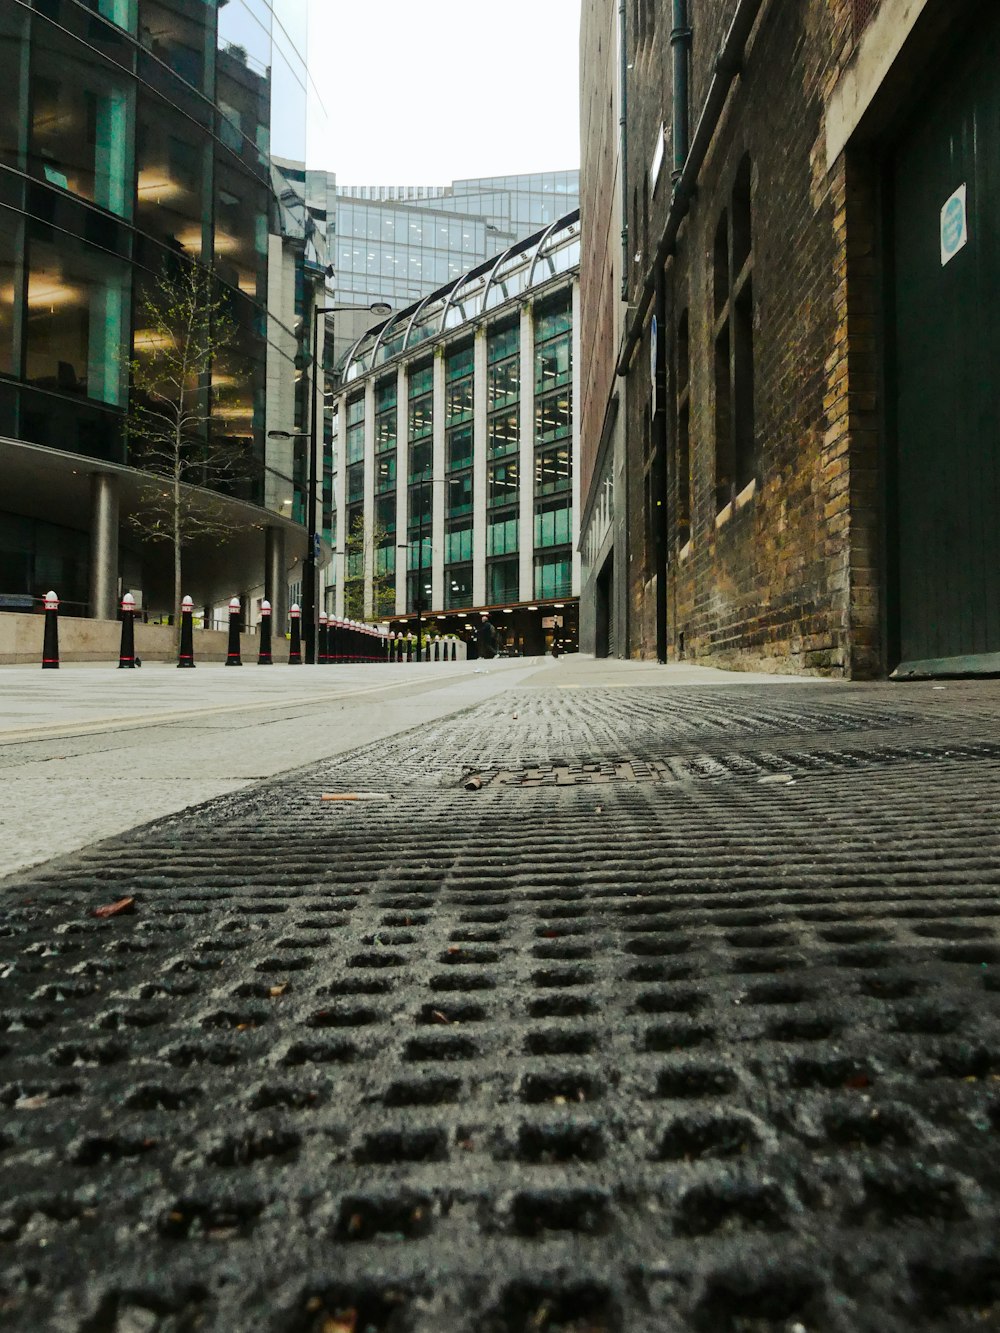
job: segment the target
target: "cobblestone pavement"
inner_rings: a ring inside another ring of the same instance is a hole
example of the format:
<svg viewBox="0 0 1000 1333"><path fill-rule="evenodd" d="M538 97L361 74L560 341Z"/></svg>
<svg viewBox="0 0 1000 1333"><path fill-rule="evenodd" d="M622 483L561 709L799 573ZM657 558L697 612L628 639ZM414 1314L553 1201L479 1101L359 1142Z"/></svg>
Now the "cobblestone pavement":
<svg viewBox="0 0 1000 1333"><path fill-rule="evenodd" d="M563 690L547 682L513 688L462 714L175 817L24 877L8 894L0 942L0 1171L0 1323L5 1329L81 1333L661 1333L804 1333L1000 1328L1000 1026L999 687L989 684ZM97 919L91 909L133 895L135 912Z"/></svg>

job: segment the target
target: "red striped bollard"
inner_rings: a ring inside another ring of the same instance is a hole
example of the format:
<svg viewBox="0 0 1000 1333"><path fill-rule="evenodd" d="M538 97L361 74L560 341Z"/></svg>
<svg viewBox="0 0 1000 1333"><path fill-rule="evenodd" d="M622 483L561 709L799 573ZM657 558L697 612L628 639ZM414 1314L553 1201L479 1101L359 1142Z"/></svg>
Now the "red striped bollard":
<svg viewBox="0 0 1000 1333"><path fill-rule="evenodd" d="M121 640L120 645L119 668L135 669L136 663L134 636L135 600L133 594L126 592L123 597L121 603Z"/></svg>
<svg viewBox="0 0 1000 1333"><path fill-rule="evenodd" d="M54 591L49 591L44 598L44 607L45 615L42 660L41 665L43 669L58 669L60 665L58 635L58 617L59 599Z"/></svg>
<svg viewBox="0 0 1000 1333"><path fill-rule="evenodd" d="M327 612L321 611L318 616L318 627L317 640L316 663L320 665L329 664L329 649L328 630L329 618Z"/></svg>
<svg viewBox="0 0 1000 1333"><path fill-rule="evenodd" d="M290 609L290 647L288 665L302 665L301 644L301 607L296 603Z"/></svg>
<svg viewBox="0 0 1000 1333"><path fill-rule="evenodd" d="M178 668L195 668L193 649L193 601L190 596L186 596L182 599L181 608L181 623L179 652L177 664Z"/></svg>
<svg viewBox="0 0 1000 1333"><path fill-rule="evenodd" d="M234 596L228 604L229 614L229 635L226 666L242 666L241 654L240 635L241 604L239 598Z"/></svg>
<svg viewBox="0 0 1000 1333"><path fill-rule="evenodd" d="M261 614L259 637L258 665L273 665L272 650L272 606L266 599L262 601L260 610Z"/></svg>

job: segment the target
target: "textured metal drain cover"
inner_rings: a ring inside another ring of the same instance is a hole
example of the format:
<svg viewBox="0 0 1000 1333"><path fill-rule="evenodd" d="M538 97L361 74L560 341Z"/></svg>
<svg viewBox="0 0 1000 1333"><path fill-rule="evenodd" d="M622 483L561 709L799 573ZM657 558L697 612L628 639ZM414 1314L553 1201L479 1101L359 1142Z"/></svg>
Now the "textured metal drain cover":
<svg viewBox="0 0 1000 1333"><path fill-rule="evenodd" d="M613 783L674 783L702 779L763 778L781 775L798 776L814 773L867 770L904 763L933 763L1000 759L1000 745L983 742L951 745L881 745L808 751L790 750L729 754L698 754L657 759L584 760L496 770L464 775L461 783L469 790L493 787L535 788L603 785Z"/></svg>

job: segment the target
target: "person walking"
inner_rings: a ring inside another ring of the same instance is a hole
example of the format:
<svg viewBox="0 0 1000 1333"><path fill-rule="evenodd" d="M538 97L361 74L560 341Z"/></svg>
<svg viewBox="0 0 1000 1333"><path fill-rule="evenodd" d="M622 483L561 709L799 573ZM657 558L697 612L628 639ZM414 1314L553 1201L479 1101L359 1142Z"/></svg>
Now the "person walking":
<svg viewBox="0 0 1000 1333"><path fill-rule="evenodd" d="M497 655L498 639L497 630L487 615L479 626L478 637L478 649L480 658L493 658Z"/></svg>

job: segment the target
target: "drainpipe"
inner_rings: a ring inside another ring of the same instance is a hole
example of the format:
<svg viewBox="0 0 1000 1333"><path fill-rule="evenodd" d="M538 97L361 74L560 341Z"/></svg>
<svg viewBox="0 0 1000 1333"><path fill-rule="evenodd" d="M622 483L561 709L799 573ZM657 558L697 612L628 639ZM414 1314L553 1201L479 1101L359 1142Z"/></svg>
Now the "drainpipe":
<svg viewBox="0 0 1000 1333"><path fill-rule="evenodd" d="M632 356L644 332L643 315L656 289L656 276L675 249L678 232L695 196L698 176L721 119L732 84L741 71L750 34L765 0L737 0L736 11L715 67L705 102L680 176L675 185L662 238L647 272L642 290L635 304L637 313L629 327L616 372L623 377L627 375Z"/></svg>
<svg viewBox="0 0 1000 1333"><path fill-rule="evenodd" d="M676 183L680 179L687 159L690 140L689 91L692 32L689 21L689 0L673 0L673 27L670 39L672 51L673 78L672 123L673 163L672 180Z"/></svg>
<svg viewBox="0 0 1000 1333"><path fill-rule="evenodd" d="M620 144L621 202L622 229L621 233L622 253L621 299L627 302L630 269L629 256L629 224L627 125L628 97L627 0L619 0L620 102L619 126Z"/></svg>

